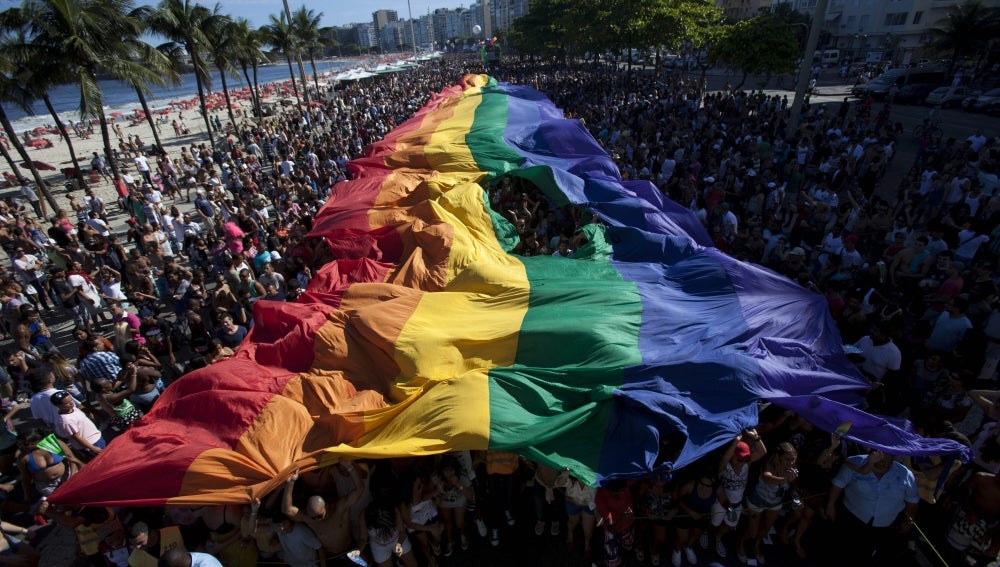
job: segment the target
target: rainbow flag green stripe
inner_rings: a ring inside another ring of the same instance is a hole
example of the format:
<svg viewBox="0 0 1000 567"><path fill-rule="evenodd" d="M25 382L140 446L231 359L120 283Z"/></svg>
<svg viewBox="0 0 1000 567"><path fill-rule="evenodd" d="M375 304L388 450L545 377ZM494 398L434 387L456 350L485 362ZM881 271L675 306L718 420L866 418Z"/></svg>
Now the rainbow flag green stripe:
<svg viewBox="0 0 1000 567"><path fill-rule="evenodd" d="M740 430L756 424L758 403L764 400L792 410L828 432L850 421L847 438L894 455L944 455L968 459L969 451L948 439L922 439L901 423L857 410L867 383L847 359L823 298L764 268L739 262L716 250L696 218L645 181L624 181L611 159L578 121L568 120L543 95L528 87L498 83L484 76L469 76L433 97L425 107L350 165L353 179L336 185L309 233L323 239L333 260L319 269L298 303L256 302L253 329L233 358L186 375L165 391L152 411L49 497L56 504L149 505L223 504L265 497L296 470L307 471L343 459L419 456L458 450L510 450L595 484L611 478L636 478L685 466L730 442ZM557 214L581 219L571 257L513 255L521 235L489 197L505 176L529 183L547 196Z"/></svg>

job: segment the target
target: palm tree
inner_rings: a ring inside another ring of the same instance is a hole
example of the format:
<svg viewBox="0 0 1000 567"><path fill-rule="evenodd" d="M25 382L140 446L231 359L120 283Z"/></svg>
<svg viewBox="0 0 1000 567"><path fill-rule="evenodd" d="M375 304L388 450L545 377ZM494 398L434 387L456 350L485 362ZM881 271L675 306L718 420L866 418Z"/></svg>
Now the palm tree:
<svg viewBox="0 0 1000 567"><path fill-rule="evenodd" d="M48 188L47 184L30 158L10 120L3 104L0 104L0 121L11 145L20 157L25 167L29 169L36 183L36 187L41 194L42 214L47 214L45 207L45 201L55 210L59 207ZM0 51L3 55L0 59L0 101L13 104L29 112L35 97L32 92L21 84L13 74L12 58L8 57L6 51ZM22 176L16 161L12 157L5 146L0 145L0 150L15 176L21 180ZM5 14L0 17L6 23L12 14Z"/></svg>
<svg viewBox="0 0 1000 567"><path fill-rule="evenodd" d="M150 83L158 80L154 72L131 58L127 45L128 38L136 38L142 31L141 23L132 15L134 7L132 0L25 0L21 9L29 30L29 39L33 44L52 49L54 60L68 69L80 91L80 119L97 118L100 123L103 141L109 164L117 175L117 160L111 147L109 129L103 107L104 97L97 81L97 70L104 70L113 76L130 84Z"/></svg>
<svg viewBox="0 0 1000 567"><path fill-rule="evenodd" d="M261 111L257 75L260 60L265 57L261 49L262 45L261 34L258 30L253 29L245 18L235 18L232 30L234 41L235 60L240 66L247 84L250 88L254 116L261 116ZM248 71L252 68L253 72L253 78L252 82Z"/></svg>
<svg viewBox="0 0 1000 567"><path fill-rule="evenodd" d="M979 0L969 0L962 4L952 6L949 10L947 16L938 22L931 32L935 38L930 45L931 50L943 53L951 53L951 68L963 57L974 55L985 56L989 50L989 45L1000 31L1000 9L986 6Z"/></svg>
<svg viewBox="0 0 1000 567"><path fill-rule="evenodd" d="M213 40L210 49L212 59L219 71L221 81L228 114L231 123L235 126L236 122L233 112L226 76L230 75L237 76L233 64L237 56L238 42L236 24L230 18L221 18L215 22L215 26L210 33Z"/></svg>
<svg viewBox="0 0 1000 567"><path fill-rule="evenodd" d="M281 51L285 57L288 65L293 90L296 100L300 99L294 71L292 65L292 58L295 48L295 40L293 31L286 18L283 12L278 17L271 15L269 16L271 23L261 28L266 43Z"/></svg>
<svg viewBox="0 0 1000 567"><path fill-rule="evenodd" d="M63 137L68 146L76 177L81 183L85 183L83 172L76 156L71 137L54 108L47 91L55 85L73 82L72 75L67 68L58 63L58 56L50 47L29 43L26 39L27 26L18 9L14 9L2 17L5 35L0 43L0 52L6 65L6 74L10 79L4 88L7 92L6 100L16 105L28 114L34 113L33 103L38 100L42 100L53 119L59 135ZM48 193L47 186L43 192Z"/></svg>
<svg viewBox="0 0 1000 567"><path fill-rule="evenodd" d="M169 83L176 85L181 83L181 74L182 62L175 52L168 50L164 51L136 38L128 44L135 59L141 62L149 68L156 71L157 79L154 83L161 86ZM144 82L136 84L130 84L135 91L136 95L152 133L157 148L162 149L163 145L159 137L159 133L149 108L146 97L149 92L148 84Z"/></svg>
<svg viewBox="0 0 1000 567"><path fill-rule="evenodd" d="M314 10L309 10L303 5L292 14L293 26L301 48L305 50L310 62L315 86L318 92L319 88L317 71L315 63L315 54L316 50L323 47L323 37L321 33L320 23L324 13L316 14Z"/></svg>
<svg viewBox="0 0 1000 567"><path fill-rule="evenodd" d="M208 65L205 59L205 54L211 44L211 40L206 31L214 29L216 21L222 17L218 3L212 11L199 4L193 3L189 0L162 0L147 22L150 29L162 35L184 49L191 61L195 77L200 107L212 149L216 149L206 102L205 91L211 88L211 78Z"/></svg>

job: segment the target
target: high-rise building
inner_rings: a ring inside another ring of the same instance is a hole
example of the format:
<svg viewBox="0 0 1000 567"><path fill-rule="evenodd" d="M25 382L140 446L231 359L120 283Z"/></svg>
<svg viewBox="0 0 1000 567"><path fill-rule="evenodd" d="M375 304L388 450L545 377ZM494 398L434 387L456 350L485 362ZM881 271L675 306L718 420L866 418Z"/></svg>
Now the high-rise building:
<svg viewBox="0 0 1000 567"><path fill-rule="evenodd" d="M393 10L386 10L376 10L372 15L373 20L372 20L376 30L380 30L390 23L398 21L397 11Z"/></svg>

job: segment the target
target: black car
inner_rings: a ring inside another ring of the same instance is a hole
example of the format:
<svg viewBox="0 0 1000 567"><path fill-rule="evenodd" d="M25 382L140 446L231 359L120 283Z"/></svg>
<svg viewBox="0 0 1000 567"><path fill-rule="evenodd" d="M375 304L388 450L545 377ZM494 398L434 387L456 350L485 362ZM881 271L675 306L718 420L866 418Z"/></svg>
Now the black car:
<svg viewBox="0 0 1000 567"><path fill-rule="evenodd" d="M934 83L915 83L908 84L899 89L895 96L894 101L897 104L921 104L929 94L941 85Z"/></svg>

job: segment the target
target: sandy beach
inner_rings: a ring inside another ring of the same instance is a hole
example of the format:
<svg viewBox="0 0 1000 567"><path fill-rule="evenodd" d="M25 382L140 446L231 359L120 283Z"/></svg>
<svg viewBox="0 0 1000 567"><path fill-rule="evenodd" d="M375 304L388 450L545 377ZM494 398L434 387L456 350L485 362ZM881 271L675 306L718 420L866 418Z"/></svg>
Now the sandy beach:
<svg viewBox="0 0 1000 567"><path fill-rule="evenodd" d="M149 108L163 148L172 159L179 157L181 148L209 142L204 121L201 117L197 96L166 101L158 100L150 103ZM73 167L68 144L53 126L46 132L39 130L30 137L51 141L51 147L30 147L25 143L25 149L31 160L48 165L39 171L59 206L69 210L68 192L65 187L67 177L63 170ZM103 155L103 144L99 126L95 124L94 133L86 139L70 133L74 152L90 187L107 203L114 203L117 197L112 184L99 176L95 182L89 175L94 152ZM129 137L138 137L147 147L156 143L148 120L133 120L135 111L142 111L137 100L131 107L132 111L120 108L107 111L109 126L118 125L127 144ZM345 65L336 72L329 71L318 73L321 86L339 76L349 76L362 70L405 58L410 54L390 54L376 59L358 58L342 58ZM290 78L259 85L262 103L275 102L294 97ZM230 88L230 97L237 123L252 119L250 94L248 87ZM211 120L218 116L224 131L231 122L226 108L224 94L219 90L206 95ZM0 189L0 198L11 196L20 198L20 187L4 184ZM112 219L112 229L116 232L125 232L125 215ZM119 165L134 173L135 167L130 158L120 153ZM18 163L21 175L32 178L11 146L10 151ZM176 135L171 123L175 120L187 128L187 134ZM117 149L120 138L111 130L112 149ZM47 217L55 213L45 202L44 206ZM9 172L6 162L0 164L0 172ZM24 143L24 131L18 131L19 139ZM307 77L310 87L315 88L311 75ZM302 83L296 78L301 96ZM61 116L67 129L71 125Z"/></svg>

